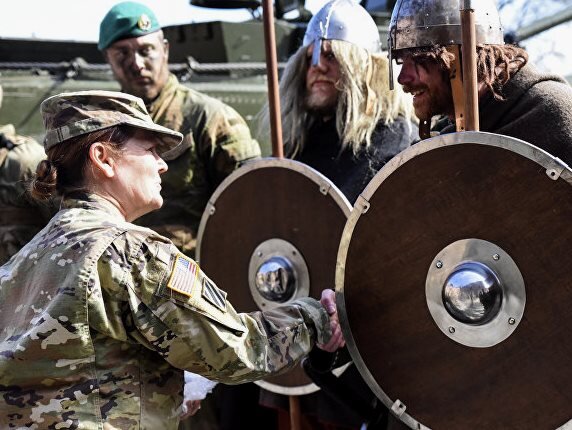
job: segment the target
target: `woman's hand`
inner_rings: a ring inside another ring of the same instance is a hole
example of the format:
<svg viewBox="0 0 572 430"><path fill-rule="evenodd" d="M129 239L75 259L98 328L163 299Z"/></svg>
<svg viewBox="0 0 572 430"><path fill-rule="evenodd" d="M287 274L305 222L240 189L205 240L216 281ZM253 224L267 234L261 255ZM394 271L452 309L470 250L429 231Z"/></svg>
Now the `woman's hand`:
<svg viewBox="0 0 572 430"><path fill-rule="evenodd" d="M183 408L183 412L180 417L181 420L184 420L196 414L201 407L201 400L189 400L184 403Z"/></svg>
<svg viewBox="0 0 572 430"><path fill-rule="evenodd" d="M328 343L324 344L317 344L318 348L328 352L334 352L345 345L345 342L339 322L335 298L335 293L332 289L327 289L322 291L320 302L324 307L330 317L330 325L332 333L332 336Z"/></svg>

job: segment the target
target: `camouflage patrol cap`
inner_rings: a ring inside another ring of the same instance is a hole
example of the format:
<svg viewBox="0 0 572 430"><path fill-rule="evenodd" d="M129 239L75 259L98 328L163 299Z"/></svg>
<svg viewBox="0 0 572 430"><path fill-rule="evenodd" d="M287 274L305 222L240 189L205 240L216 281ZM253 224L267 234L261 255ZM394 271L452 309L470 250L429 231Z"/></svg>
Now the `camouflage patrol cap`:
<svg viewBox="0 0 572 430"><path fill-rule="evenodd" d="M154 133L160 140L161 144L158 150L162 153L177 146L182 140L182 134L154 123L148 113L143 101L139 98L125 93L108 91L98 91L97 90L65 93L55 95L43 101L40 107L46 133L44 139L44 147L46 152L54 146L71 138L118 125L126 125L150 131Z"/></svg>
<svg viewBox="0 0 572 430"><path fill-rule="evenodd" d="M98 49L102 51L106 49L117 40L141 36L155 32L161 29L158 21L153 11L146 6L136 2L126 1L117 4L110 9L101 22L99 36Z"/></svg>

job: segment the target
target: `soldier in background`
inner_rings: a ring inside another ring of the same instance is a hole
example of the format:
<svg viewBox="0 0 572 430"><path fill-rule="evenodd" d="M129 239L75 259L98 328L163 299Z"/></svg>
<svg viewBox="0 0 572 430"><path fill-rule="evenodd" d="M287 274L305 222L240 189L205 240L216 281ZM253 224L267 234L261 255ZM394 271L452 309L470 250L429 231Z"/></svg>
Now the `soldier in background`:
<svg viewBox="0 0 572 430"><path fill-rule="evenodd" d="M502 27L496 6L492 0L474 2L477 30L477 71L480 130L510 136L524 140L542 149L572 166L572 89L563 78L550 73L540 73L528 60L528 53L520 47L504 44ZM429 127L433 118L440 115L445 116L447 121L437 123L441 133L455 132L455 99L462 100L463 94L456 94L451 82L454 77L454 63L457 59L452 48L461 44L459 0L434 0L422 3L411 0L405 0L398 3L394 10L390 27L391 56L402 66L397 80L405 91L414 95L413 102L416 114ZM423 20L425 16L432 16L432 26L426 26Z"/></svg>
<svg viewBox="0 0 572 430"><path fill-rule="evenodd" d="M155 15L147 6L134 2L122 2L112 7L101 22L98 47L102 52L120 86L122 91L142 98L152 118L156 123L180 132L184 135L183 144L173 151L162 155L169 168L163 179L163 195L165 202L162 208L135 221L138 224L149 227L171 239L186 254L193 257L195 249L197 232L202 214L210 196L223 179L244 162L260 156L259 144L252 137L245 121L234 109L213 98L181 85L168 68L169 46Z"/></svg>
<svg viewBox="0 0 572 430"><path fill-rule="evenodd" d="M26 191L27 182L32 176L38 164L46 156L43 147L32 138L18 135L12 123L0 126L0 265L5 263L40 230L45 226L55 211L53 205L37 202L30 198ZM2 103L3 93L2 87L0 85L0 108Z"/></svg>
<svg viewBox="0 0 572 430"><path fill-rule="evenodd" d="M382 53L378 29L374 21L364 8L349 0L335 0L327 3L312 19L308 25L302 47L289 59L280 82L280 91L284 147L286 156L307 164L326 176L340 189L352 204L380 168L417 138L418 129L412 118L411 98L399 90L392 92L389 87L387 56ZM325 387L319 392L299 397L306 428L357 429L367 420L370 429L387 428L388 412L381 404L369 417L347 405L346 399L351 396L354 402L364 404L376 403L375 396L365 384L355 366L351 365L339 378L339 385L347 393L353 394L343 399ZM343 360L335 361L333 355L313 354L305 369L315 375L316 371L323 374L343 364ZM286 397L261 390L261 403L287 410L288 404ZM262 113L261 130L269 129L269 112L267 107ZM392 418L390 428L398 428L400 424Z"/></svg>

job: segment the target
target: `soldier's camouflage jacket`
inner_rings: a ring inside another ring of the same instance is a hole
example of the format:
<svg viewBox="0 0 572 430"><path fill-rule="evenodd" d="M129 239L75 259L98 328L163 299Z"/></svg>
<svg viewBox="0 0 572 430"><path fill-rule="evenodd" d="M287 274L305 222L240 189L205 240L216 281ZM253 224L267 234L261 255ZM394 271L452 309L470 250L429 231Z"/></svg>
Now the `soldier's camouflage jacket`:
<svg viewBox="0 0 572 430"><path fill-rule="evenodd" d="M39 162L46 157L43 147L33 139L28 137L17 135L13 125L0 126L0 265L4 263L33 237L41 228L45 226L53 214L48 206L39 204L31 200L26 193L26 183L33 175Z"/></svg>
<svg viewBox="0 0 572 430"><path fill-rule="evenodd" d="M182 254L169 240L148 229L123 221L109 202L93 195L64 200L61 209L44 229L4 266L0 267L0 428L71 429L176 429L181 405L184 369L227 383L250 381L287 369L309 351L315 342L327 342L330 332L327 313L318 302L310 298L301 299L287 306L265 313L238 314L226 299L226 293L218 289L191 259Z"/></svg>
<svg viewBox="0 0 572 430"><path fill-rule="evenodd" d="M192 257L194 253L196 237L201 217L209 199L220 182L241 164L246 161L260 156L260 148L257 141L252 138L248 126L242 117L231 107L213 98L181 85L175 76L170 75L168 82L159 95L147 108L154 122L183 134L183 141L179 147L162 155L168 166L168 171L162 175L162 195L164 203L162 208L138 219L134 223L146 226L170 238L183 252Z"/></svg>

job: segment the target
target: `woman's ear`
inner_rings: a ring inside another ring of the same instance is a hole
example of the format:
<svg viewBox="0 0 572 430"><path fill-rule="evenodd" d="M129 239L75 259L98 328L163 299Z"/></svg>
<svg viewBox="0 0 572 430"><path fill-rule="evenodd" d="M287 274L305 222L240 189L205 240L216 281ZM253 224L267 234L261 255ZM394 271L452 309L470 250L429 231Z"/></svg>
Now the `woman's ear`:
<svg viewBox="0 0 572 430"><path fill-rule="evenodd" d="M89 157L93 167L93 172L99 172L109 179L115 176L115 172L114 168L115 162L113 155L109 148L101 142L95 142L90 146L89 151Z"/></svg>

